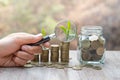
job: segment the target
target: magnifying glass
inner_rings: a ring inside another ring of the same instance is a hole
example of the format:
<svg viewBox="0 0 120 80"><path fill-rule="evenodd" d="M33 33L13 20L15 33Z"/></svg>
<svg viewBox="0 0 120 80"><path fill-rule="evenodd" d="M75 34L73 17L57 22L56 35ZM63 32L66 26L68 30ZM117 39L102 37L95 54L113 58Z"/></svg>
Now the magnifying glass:
<svg viewBox="0 0 120 80"><path fill-rule="evenodd" d="M43 43L50 41L52 39L56 38L61 41L65 42L69 42L73 40L74 39L75 39L77 31L76 26L72 21L66 20L62 20L64 21L61 21L57 24L55 28L54 33L44 37L43 39L35 43L27 44L33 46L38 46Z"/></svg>

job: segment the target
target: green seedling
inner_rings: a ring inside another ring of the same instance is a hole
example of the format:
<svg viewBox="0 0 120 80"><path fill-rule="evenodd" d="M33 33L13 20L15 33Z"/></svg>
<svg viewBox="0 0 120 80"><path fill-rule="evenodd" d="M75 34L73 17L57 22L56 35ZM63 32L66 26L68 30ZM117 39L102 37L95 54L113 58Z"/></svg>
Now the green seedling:
<svg viewBox="0 0 120 80"><path fill-rule="evenodd" d="M42 35L45 36L47 35L45 28L42 28L41 31Z"/></svg>
<svg viewBox="0 0 120 80"><path fill-rule="evenodd" d="M60 26L60 29L65 33L66 37L67 41L68 40L71 28L71 22L69 20L67 23L67 27L63 26L64 25Z"/></svg>
<svg viewBox="0 0 120 80"><path fill-rule="evenodd" d="M47 33L44 27L42 27L41 32L43 37L44 37L48 34ZM48 49L42 45L41 45L43 50L44 50Z"/></svg>

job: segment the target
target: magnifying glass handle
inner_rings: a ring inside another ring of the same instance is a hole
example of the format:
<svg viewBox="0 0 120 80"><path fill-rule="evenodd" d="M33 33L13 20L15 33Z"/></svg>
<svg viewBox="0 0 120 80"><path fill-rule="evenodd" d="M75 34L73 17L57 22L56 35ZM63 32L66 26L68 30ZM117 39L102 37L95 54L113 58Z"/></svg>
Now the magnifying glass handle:
<svg viewBox="0 0 120 80"><path fill-rule="evenodd" d="M33 46L38 46L43 43L50 41L50 40L55 38L56 37L54 32L53 34L51 34L47 36L46 36L42 39L39 41L35 43L28 44L28 45Z"/></svg>
<svg viewBox="0 0 120 80"><path fill-rule="evenodd" d="M33 46L38 46L43 43L47 42L51 39L49 38L51 37L47 36L45 37L39 41L35 43L28 44L28 45Z"/></svg>

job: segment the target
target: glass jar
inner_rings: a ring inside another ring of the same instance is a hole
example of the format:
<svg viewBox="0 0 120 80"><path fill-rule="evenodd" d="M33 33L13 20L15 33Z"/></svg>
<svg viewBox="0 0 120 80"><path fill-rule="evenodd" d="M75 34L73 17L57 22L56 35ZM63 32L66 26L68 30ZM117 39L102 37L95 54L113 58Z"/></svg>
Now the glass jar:
<svg viewBox="0 0 120 80"><path fill-rule="evenodd" d="M94 64L92 65L97 64L103 64L105 59L105 54L104 56L105 50L105 38L103 36L103 30L101 26L85 26L81 28L81 32L79 36L78 37L78 58L82 65L83 64Z"/></svg>

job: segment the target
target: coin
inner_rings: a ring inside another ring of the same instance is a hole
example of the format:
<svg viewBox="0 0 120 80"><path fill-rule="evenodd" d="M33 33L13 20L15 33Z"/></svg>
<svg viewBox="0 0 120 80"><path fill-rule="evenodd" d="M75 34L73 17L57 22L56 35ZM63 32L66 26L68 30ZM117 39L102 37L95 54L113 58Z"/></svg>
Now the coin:
<svg viewBox="0 0 120 80"><path fill-rule="evenodd" d="M42 50L41 58L41 62L48 62L49 60L49 49L44 49L46 50Z"/></svg>
<svg viewBox="0 0 120 80"><path fill-rule="evenodd" d="M105 39L103 37L99 37L99 42L104 45L105 43Z"/></svg>
<svg viewBox="0 0 120 80"><path fill-rule="evenodd" d="M83 53L88 53L88 49L82 48L81 51Z"/></svg>
<svg viewBox="0 0 120 80"><path fill-rule="evenodd" d="M96 41L92 41L91 43L91 47L92 49L96 49L100 47L101 46L103 46L98 40Z"/></svg>
<svg viewBox="0 0 120 80"><path fill-rule="evenodd" d="M64 50L69 50L70 42L62 42L61 45L61 51Z"/></svg>
<svg viewBox="0 0 120 80"><path fill-rule="evenodd" d="M82 58L84 61L88 61L91 60L91 54L89 53L82 53L81 56L82 54Z"/></svg>
<svg viewBox="0 0 120 80"><path fill-rule="evenodd" d="M64 66L62 65L55 65L55 68L60 69L64 69Z"/></svg>
<svg viewBox="0 0 120 80"><path fill-rule="evenodd" d="M62 47L64 45L69 46L70 44L70 42L61 42Z"/></svg>
<svg viewBox="0 0 120 80"><path fill-rule="evenodd" d="M69 62L69 59L67 59L61 58L61 62Z"/></svg>
<svg viewBox="0 0 120 80"><path fill-rule="evenodd" d="M59 52L51 52L51 62L58 62L59 60Z"/></svg>
<svg viewBox="0 0 120 80"><path fill-rule="evenodd" d="M97 55L103 55L104 53L104 47L99 47L96 52L97 52Z"/></svg>
<svg viewBox="0 0 120 80"><path fill-rule="evenodd" d="M69 50L61 50L61 53L66 54L64 53L69 53Z"/></svg>
<svg viewBox="0 0 120 80"><path fill-rule="evenodd" d="M94 66L91 64L87 64L85 65L84 66L84 67L91 68Z"/></svg>
<svg viewBox="0 0 120 80"><path fill-rule="evenodd" d="M34 66L38 67L44 67L46 65L42 64L38 64Z"/></svg>
<svg viewBox="0 0 120 80"><path fill-rule="evenodd" d="M27 68L31 68L35 66L31 64L30 64L25 64L24 67Z"/></svg>
<svg viewBox="0 0 120 80"><path fill-rule="evenodd" d="M74 70L82 70L82 67L80 65L76 65L71 68Z"/></svg>
<svg viewBox="0 0 120 80"><path fill-rule="evenodd" d="M59 60L59 58L51 58L51 62L58 62Z"/></svg>
<svg viewBox="0 0 120 80"><path fill-rule="evenodd" d="M59 60L59 45L51 45L51 62L58 62Z"/></svg>
<svg viewBox="0 0 120 80"><path fill-rule="evenodd" d="M70 42L61 42L61 62L69 62L69 50Z"/></svg>
<svg viewBox="0 0 120 80"><path fill-rule="evenodd" d="M53 44L55 45L51 45L51 51L59 51L59 45L57 45Z"/></svg>
<svg viewBox="0 0 120 80"><path fill-rule="evenodd" d="M98 66L93 66L93 69L98 70L102 70L102 67Z"/></svg>
<svg viewBox="0 0 120 80"><path fill-rule="evenodd" d="M102 56L103 55L92 54L92 59L93 61L97 61L101 60Z"/></svg>
<svg viewBox="0 0 120 80"><path fill-rule="evenodd" d="M37 55L33 55L35 56L33 60L31 61L34 62L39 62L39 54L35 54Z"/></svg>
<svg viewBox="0 0 120 80"><path fill-rule="evenodd" d="M89 48L90 46L90 41L86 39L87 40L82 40L81 43L81 47L84 48Z"/></svg>
<svg viewBox="0 0 120 80"><path fill-rule="evenodd" d="M91 41L95 41L98 40L98 36L97 35L93 35L89 37L90 42Z"/></svg>

